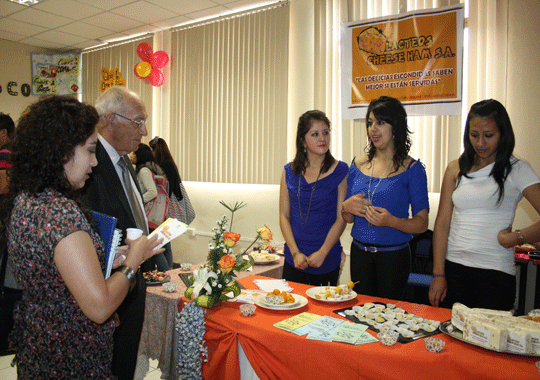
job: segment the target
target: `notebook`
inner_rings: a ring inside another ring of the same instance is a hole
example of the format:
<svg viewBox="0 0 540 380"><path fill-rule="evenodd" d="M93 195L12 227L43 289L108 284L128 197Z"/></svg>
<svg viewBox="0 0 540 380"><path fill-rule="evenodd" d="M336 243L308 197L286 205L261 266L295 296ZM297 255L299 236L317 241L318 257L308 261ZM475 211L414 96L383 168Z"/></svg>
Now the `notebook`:
<svg viewBox="0 0 540 380"><path fill-rule="evenodd" d="M96 211L92 211L92 217L93 217L100 236L105 246L106 256L104 274L105 279L110 277L114 260L119 246L122 235L121 229L116 228L117 222L117 218Z"/></svg>

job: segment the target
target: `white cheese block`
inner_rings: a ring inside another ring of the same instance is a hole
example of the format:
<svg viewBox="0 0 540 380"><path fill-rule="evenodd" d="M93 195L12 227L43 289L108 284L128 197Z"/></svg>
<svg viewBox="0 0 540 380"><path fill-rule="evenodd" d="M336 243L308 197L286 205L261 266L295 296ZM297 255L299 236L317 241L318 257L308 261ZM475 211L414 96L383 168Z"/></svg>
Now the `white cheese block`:
<svg viewBox="0 0 540 380"><path fill-rule="evenodd" d="M477 317L471 318L466 318L463 333L463 337L464 339L494 350L503 351L507 349L507 345L508 331L505 327L486 320L483 316L477 315Z"/></svg>
<svg viewBox="0 0 540 380"><path fill-rule="evenodd" d="M470 313L470 309L466 306L460 303L454 303L453 307L452 308L452 314L451 321L454 326L461 330L463 330L465 321L465 315Z"/></svg>
<svg viewBox="0 0 540 380"><path fill-rule="evenodd" d="M485 316L489 318L499 316L506 317L510 317L513 315L511 311L494 310L488 309L478 308L475 308L471 309L473 312L478 313Z"/></svg>

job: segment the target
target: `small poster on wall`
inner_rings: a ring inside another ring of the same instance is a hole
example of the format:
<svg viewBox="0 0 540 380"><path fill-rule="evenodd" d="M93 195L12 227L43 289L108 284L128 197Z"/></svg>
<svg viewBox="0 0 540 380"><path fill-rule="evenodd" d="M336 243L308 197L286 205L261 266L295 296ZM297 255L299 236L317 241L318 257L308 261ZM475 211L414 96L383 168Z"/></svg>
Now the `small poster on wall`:
<svg viewBox="0 0 540 380"><path fill-rule="evenodd" d="M449 115L461 113L462 87L463 19L463 5L456 5L435 9L417 11L391 16L347 23L342 25L341 49L342 53L342 113L344 118L349 119L363 118L370 101L383 95L395 97L403 103L409 115Z"/></svg>
<svg viewBox="0 0 540 380"><path fill-rule="evenodd" d="M32 54L32 95L73 95L82 93L82 76L81 72L82 64L80 53L68 53L66 54L56 54L52 55L40 54Z"/></svg>

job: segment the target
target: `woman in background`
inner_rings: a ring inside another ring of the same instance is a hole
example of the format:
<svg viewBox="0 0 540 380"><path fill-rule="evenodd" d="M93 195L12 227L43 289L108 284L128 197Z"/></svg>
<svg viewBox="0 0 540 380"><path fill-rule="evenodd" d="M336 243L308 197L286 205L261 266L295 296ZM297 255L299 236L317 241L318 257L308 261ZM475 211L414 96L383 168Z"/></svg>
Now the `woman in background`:
<svg viewBox="0 0 540 380"><path fill-rule="evenodd" d="M151 148L148 145L141 143L138 148L130 158L135 166L138 182L141 190L143 201L145 205L156 198L158 194L154 178L154 176L161 176L168 179L163 171L155 161ZM144 271L153 270L154 265L162 272L172 269L172 252L170 242L164 246L166 252L154 256L149 262L144 264ZM170 264L166 257L171 257L171 264ZM150 232L154 231L149 227Z"/></svg>
<svg viewBox="0 0 540 380"><path fill-rule="evenodd" d="M165 140L156 136L155 138L151 140L149 144L154 154L155 161L163 170L169 182L169 198L174 194L174 195L178 201L183 199L182 191L180 186L181 182L181 178L178 171L177 165L176 165ZM169 242L169 247L164 254L170 268L172 268L173 264L173 258L172 249Z"/></svg>
<svg viewBox="0 0 540 380"><path fill-rule="evenodd" d="M511 231L517 205L523 196L529 201L536 211L540 214L540 179L527 162L516 158L512 155L515 143L514 134L508 113L502 104L492 99L476 103L471 108L466 121L464 137L464 151L460 158L449 164L444 175L438 212L435 224L433 245L434 259L433 278L429 292L431 305L438 306L444 301L443 306L451 307L455 301L467 306L500 310L511 310L514 304L516 289L514 254L513 246L540 241L540 221L522 230Z"/></svg>
<svg viewBox="0 0 540 380"><path fill-rule="evenodd" d="M350 264L351 280L357 283L354 288L357 293L399 300L403 297L411 266L411 255L408 243L412 238L412 233L421 233L427 230L429 206L426 173L423 165L409 156L410 142L406 111L401 103L395 98L383 96L372 101L368 107L366 117L366 124L368 137L367 154L354 158L349 170L348 185L346 200L343 204L342 214L345 221L354 223L351 232L352 238ZM409 207L412 211L412 217L409 216Z"/></svg>
<svg viewBox="0 0 540 380"><path fill-rule="evenodd" d="M337 160L330 154L330 121L322 111L313 110L305 113L299 118L296 141L296 155L294 160L286 165L282 174L280 190L280 225L285 241L285 260L283 272L283 279L312 285L337 285L339 276L343 250L339 239L346 225L340 216L340 206L344 199L346 190L347 164Z"/></svg>
<svg viewBox="0 0 540 380"><path fill-rule="evenodd" d="M152 251L160 242L155 238L149 239L144 236L134 241L127 240L129 251L123 264L105 281L103 274L105 251L102 241L90 223L89 211L83 209L75 191L83 187L97 161L95 155L98 115L92 106L80 103L75 98L54 96L45 98L32 105L20 120L12 147L12 168L10 172L9 193L1 210L1 231L7 238L14 276L23 289L22 299L15 308L15 323L11 338L12 347L16 352L14 362L17 366L18 377L22 379L83 379L90 378L109 379L113 376L111 370L114 322L111 317L125 297L135 277L135 272L143 261L162 250Z"/></svg>

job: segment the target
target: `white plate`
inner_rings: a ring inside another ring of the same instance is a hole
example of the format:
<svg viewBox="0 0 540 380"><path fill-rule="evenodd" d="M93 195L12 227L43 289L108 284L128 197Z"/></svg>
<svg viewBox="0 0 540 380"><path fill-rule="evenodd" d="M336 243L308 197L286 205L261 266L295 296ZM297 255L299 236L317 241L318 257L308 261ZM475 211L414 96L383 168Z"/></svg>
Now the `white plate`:
<svg viewBox="0 0 540 380"><path fill-rule="evenodd" d="M279 305L274 305L268 304L265 300L266 295L261 295L255 299L255 304L259 306L267 309L276 310L292 310L301 308L305 306L308 302L307 298L297 294L292 294L296 302L292 303Z"/></svg>
<svg viewBox="0 0 540 380"><path fill-rule="evenodd" d="M354 291L352 289L346 298L344 297L338 300L339 299L320 299L316 298L316 294L323 292L327 287L325 286L323 287L317 287L311 288L306 291L306 295L311 298L318 301L333 303L336 303L349 301L357 297L357 293ZM330 288L334 288L336 287L332 287Z"/></svg>
<svg viewBox="0 0 540 380"><path fill-rule="evenodd" d="M272 258L268 260L262 259L256 259L256 258L252 256L255 262L255 264L262 265L274 263L280 259L280 256L276 254L267 254Z"/></svg>

